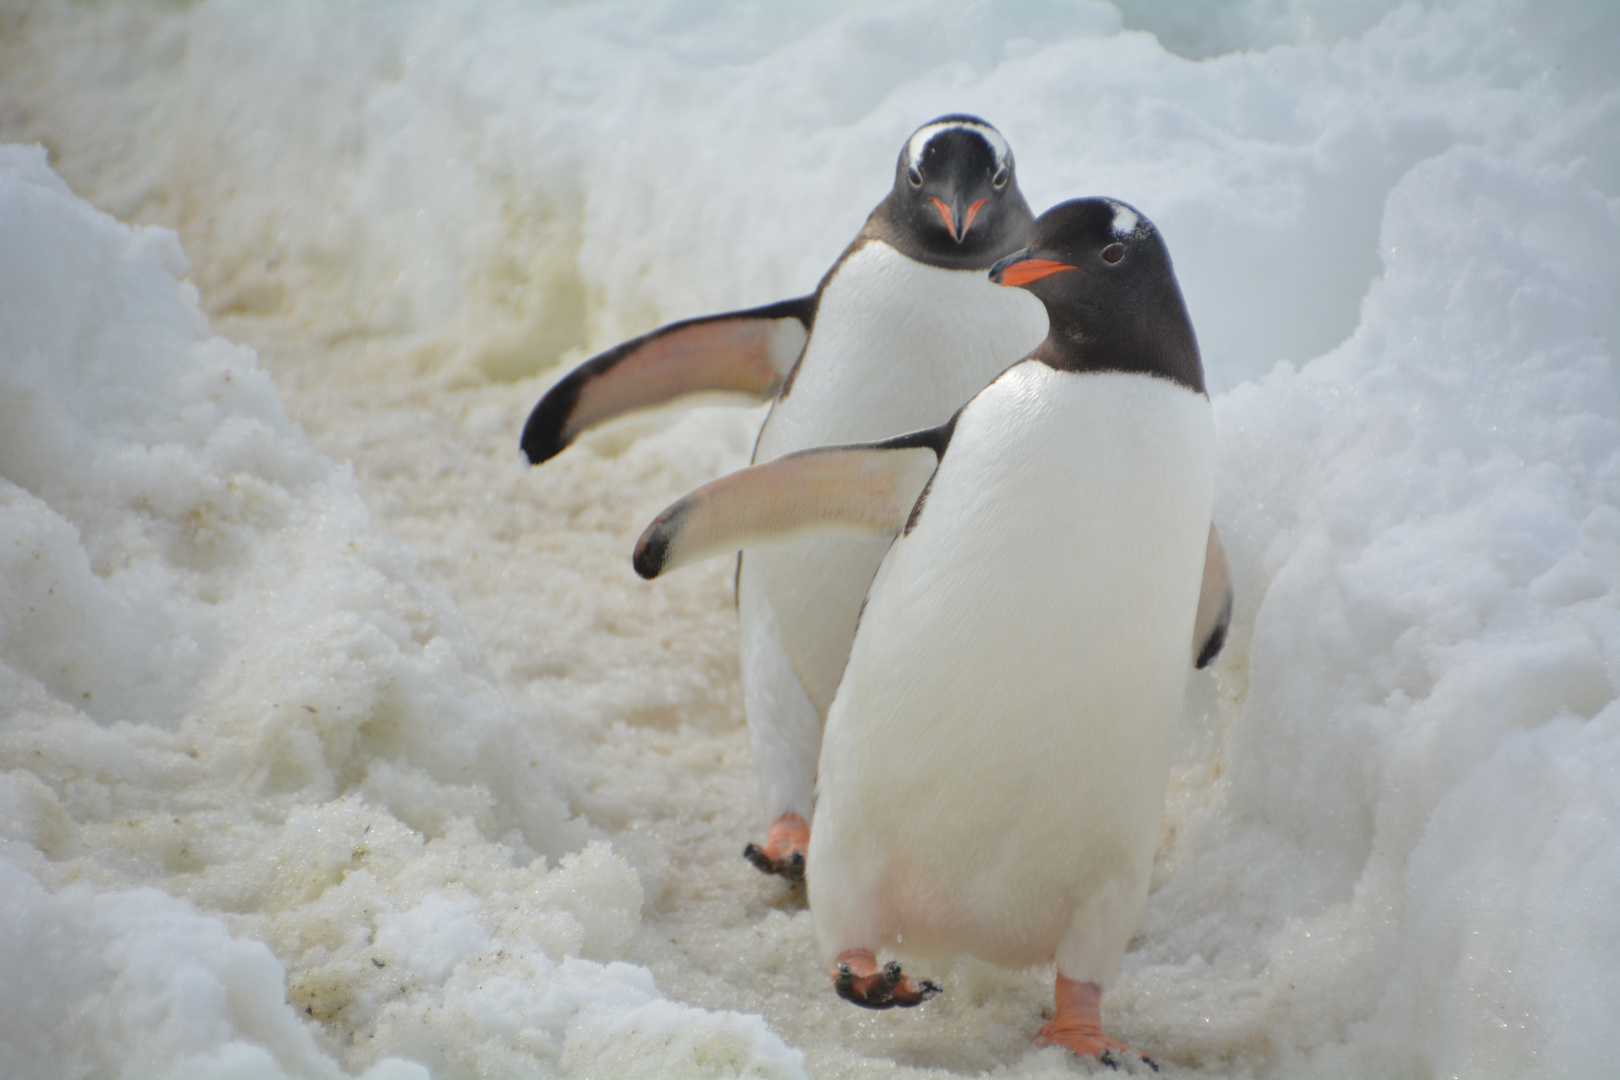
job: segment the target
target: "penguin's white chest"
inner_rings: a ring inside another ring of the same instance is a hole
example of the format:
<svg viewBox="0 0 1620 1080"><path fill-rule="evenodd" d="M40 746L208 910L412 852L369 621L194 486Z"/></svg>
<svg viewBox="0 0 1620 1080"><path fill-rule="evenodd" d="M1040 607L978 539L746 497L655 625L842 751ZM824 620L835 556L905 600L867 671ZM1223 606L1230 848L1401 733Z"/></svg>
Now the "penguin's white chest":
<svg viewBox="0 0 1620 1080"><path fill-rule="evenodd" d="M829 444L875 440L945 422L965 401L1045 338L1048 320L1040 302L1023 290L1002 288L991 283L983 270L945 270L916 262L882 241L867 242L844 261L823 290L812 333L787 395L776 404L761 434L755 460L764 461L794 450Z"/></svg>
<svg viewBox="0 0 1620 1080"><path fill-rule="evenodd" d="M972 396L1041 341L1048 330L1044 306L1025 290L996 287L983 271L950 271L914 262L883 242L868 242L845 260L823 291L813 331L788 394L776 403L762 430L754 455L757 462L810 447L877 440L943 423ZM816 713L824 715L838 684L867 586L888 545L884 540L829 536L749 552L742 569L743 607L751 611L762 593L770 608L780 647ZM758 629L745 624L745 638Z"/></svg>
<svg viewBox="0 0 1620 1080"><path fill-rule="evenodd" d="M1106 982L1140 913L1161 818L1209 527L1214 475L1214 424L1206 397L1168 380L1125 374L1071 374L1026 361L1002 377L964 410L913 531L896 541L874 579L842 683L828 716L809 863L812 908L824 949L844 948L847 935L925 951L969 952L998 963L1032 963L1065 955Z"/></svg>

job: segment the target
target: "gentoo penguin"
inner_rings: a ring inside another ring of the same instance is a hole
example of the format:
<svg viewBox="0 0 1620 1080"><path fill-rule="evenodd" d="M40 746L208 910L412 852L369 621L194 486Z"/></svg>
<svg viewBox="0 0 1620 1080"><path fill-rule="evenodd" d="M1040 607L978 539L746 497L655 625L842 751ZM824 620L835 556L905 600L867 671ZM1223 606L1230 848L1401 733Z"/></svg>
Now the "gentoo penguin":
<svg viewBox="0 0 1620 1080"><path fill-rule="evenodd" d="M984 275L997 258L1024 245L1033 215L1019 190L1012 151L997 129L976 117L950 114L922 126L907 139L897 159L892 189L810 296L672 324L608 350L586 362L555 385L533 409L521 445L533 465L551 458L589 428L626 413L697 392L732 391L775 400L756 443L755 462L813 446L880 439L941 422L1046 334L1045 309L1023 291L997 289ZM888 539L841 536L807 539L775 550L752 553L739 564L737 583L744 697L769 832L765 845L749 844L744 854L762 870L802 879L823 720L843 670L862 600Z"/></svg>
<svg viewBox="0 0 1620 1080"><path fill-rule="evenodd" d="M1144 905L1160 827L1209 544L1216 435L1196 342L1164 243L1148 219L1117 200L1085 199L1060 204L1033 223L1030 247L996 263L990 277L1038 296L1050 316L1049 335L941 426L878 442L798 452L705 485L661 514L638 543L633 563L648 578L694 558L818 530L853 530L893 541L869 589L845 671L827 718L807 872L812 922L839 994L868 1008L918 1004L938 990L876 960L877 949L898 948L921 957L968 953L1001 965L1057 964L1055 1012L1037 1038L1100 1058L1129 1048L1102 1035L1099 1006Z"/></svg>

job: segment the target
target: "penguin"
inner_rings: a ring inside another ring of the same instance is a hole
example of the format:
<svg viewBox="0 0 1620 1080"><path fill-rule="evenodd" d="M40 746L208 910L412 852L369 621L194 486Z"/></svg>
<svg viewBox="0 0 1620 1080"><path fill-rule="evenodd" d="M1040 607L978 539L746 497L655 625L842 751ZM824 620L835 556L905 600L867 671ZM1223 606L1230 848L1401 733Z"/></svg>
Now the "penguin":
<svg viewBox="0 0 1620 1080"><path fill-rule="evenodd" d="M579 366L544 395L527 420L520 444L532 465L549 460L588 430L619 416L699 392L730 391L774 402L755 444L755 462L814 446L873 440L940 423L1047 334L1043 305L1020 290L998 290L984 275L996 259L1024 245L1033 214L1019 189L1012 150L998 129L974 116L955 114L932 120L908 136L897 157L891 189L810 296L671 324L608 350ZM871 537L815 537L739 560L737 578L742 684L768 833L764 845L749 843L743 854L761 870L802 881L823 721L841 675L863 596L888 543Z"/></svg>
<svg viewBox="0 0 1620 1080"><path fill-rule="evenodd" d="M807 870L810 909L819 947L839 996L869 1008L918 1005L940 989L876 958L880 949L925 958L967 953L1002 966L1056 964L1054 1012L1035 1037L1108 1062L1132 1049L1101 1032L1100 996L1114 978L1146 900L1185 689L1189 639L1196 657L1211 645L1196 633L1216 633L1207 586L1215 467L1215 427L1196 340L1162 236L1142 213L1115 199L1066 201L1035 220L1028 247L994 264L990 279L1036 296L1049 313L1049 335L940 426L869 443L799 451L714 481L674 504L649 525L633 555L636 572L650 578L696 558L806 534L849 531L891 541L871 584L824 732Z"/></svg>

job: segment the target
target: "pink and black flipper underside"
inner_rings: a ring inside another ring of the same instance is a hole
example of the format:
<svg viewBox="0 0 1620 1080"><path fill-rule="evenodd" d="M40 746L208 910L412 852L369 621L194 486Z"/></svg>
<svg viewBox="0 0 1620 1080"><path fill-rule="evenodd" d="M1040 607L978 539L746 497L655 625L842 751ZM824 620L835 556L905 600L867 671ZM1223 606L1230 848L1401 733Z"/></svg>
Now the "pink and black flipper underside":
<svg viewBox="0 0 1620 1080"><path fill-rule="evenodd" d="M583 433L613 419L704 392L744 394L764 402L780 392L804 348L815 315L817 296L811 295L750 309L676 322L632 339L587 360L554 385L534 407L524 427L520 445L531 464L539 465L562 451Z"/></svg>

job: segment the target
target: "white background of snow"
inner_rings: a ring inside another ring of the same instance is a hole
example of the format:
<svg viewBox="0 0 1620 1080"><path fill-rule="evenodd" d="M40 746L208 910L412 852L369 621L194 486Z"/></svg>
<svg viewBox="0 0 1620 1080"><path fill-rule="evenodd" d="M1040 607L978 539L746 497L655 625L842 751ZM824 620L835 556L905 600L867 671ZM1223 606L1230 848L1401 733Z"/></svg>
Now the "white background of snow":
<svg viewBox="0 0 1620 1080"><path fill-rule="evenodd" d="M1058 3L1017 8L415 5L0 8L0 140L45 143L72 189L115 217L179 230L130 229L86 208L21 148L0 166L0 1075L548 1074L736 1075L1086 1071L1030 1044L1047 978L959 963L927 1009L873 1016L828 1000L800 903L735 856L758 828L737 690L728 570L718 563L645 587L625 557L644 522L673 496L744 459L759 412L704 409L597 438L539 471L521 465L514 438L529 405L569 361L664 320L806 293L884 191L898 145L918 122L953 109L980 112L1008 134L1033 206L1084 192L1120 196L1150 215L1168 238L1209 365L1223 441L1219 517L1240 583L1236 634L1213 677L1194 678L1154 894L1106 1019L1176 1073L1280 1075L1599 1075L1620 1053L1620 713L1613 674L1620 649L1620 393L1613 366L1620 307L1620 28L1604 6L1253 3L1216 8Z"/></svg>

